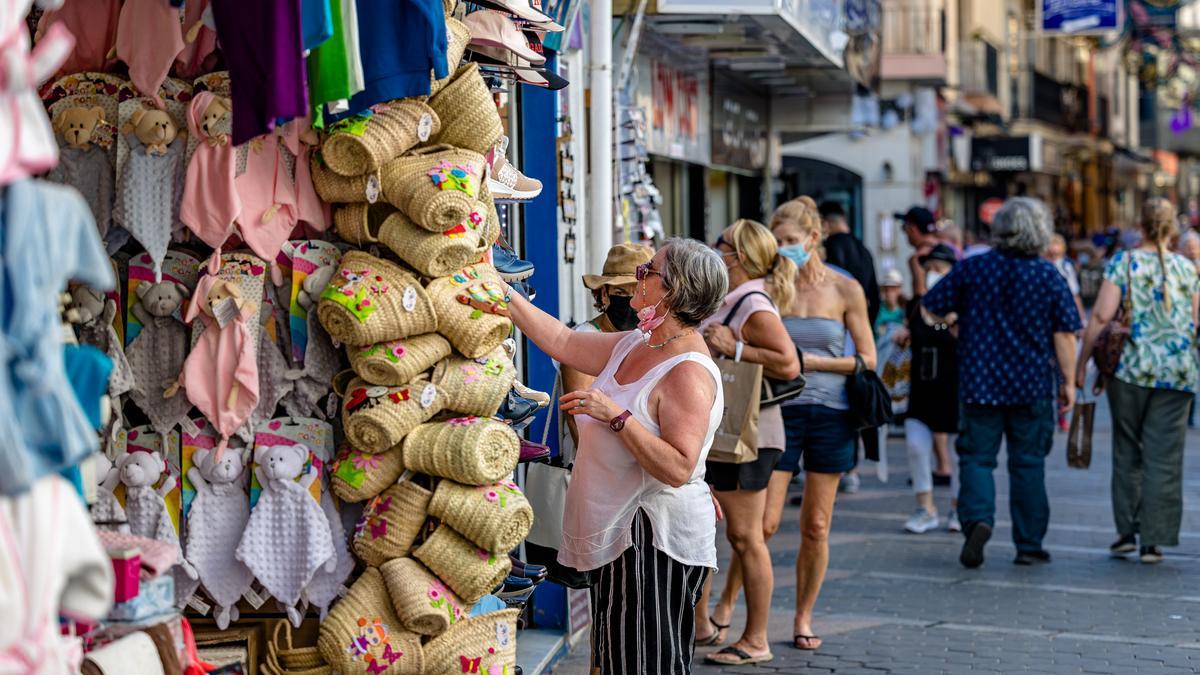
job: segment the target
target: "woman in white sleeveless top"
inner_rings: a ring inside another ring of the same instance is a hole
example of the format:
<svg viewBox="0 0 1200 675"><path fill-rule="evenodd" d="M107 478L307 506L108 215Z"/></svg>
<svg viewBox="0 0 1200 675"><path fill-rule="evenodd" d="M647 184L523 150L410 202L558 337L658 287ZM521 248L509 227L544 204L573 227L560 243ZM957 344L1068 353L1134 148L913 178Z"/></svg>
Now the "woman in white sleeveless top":
<svg viewBox="0 0 1200 675"><path fill-rule="evenodd" d="M594 570L592 648L593 672L617 675L636 673L690 673L694 643L694 611L706 576L716 568L715 509L704 478L705 460L723 412L720 375L696 326L719 308L729 285L725 268L716 252L694 240L671 239L646 265L639 266L632 307L639 311L639 330L615 333L584 333L573 331L513 293L509 307L514 323L549 356L597 379L588 390L566 393L559 406L577 421L580 439L564 516L559 562L583 571Z"/></svg>

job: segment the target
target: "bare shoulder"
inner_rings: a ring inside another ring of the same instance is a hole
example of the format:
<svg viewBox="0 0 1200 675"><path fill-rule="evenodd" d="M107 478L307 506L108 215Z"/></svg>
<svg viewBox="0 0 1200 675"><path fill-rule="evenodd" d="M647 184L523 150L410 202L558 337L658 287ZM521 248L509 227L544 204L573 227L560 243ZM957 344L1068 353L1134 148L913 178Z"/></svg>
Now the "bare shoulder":
<svg viewBox="0 0 1200 675"><path fill-rule="evenodd" d="M857 302L865 302L865 293L860 283L854 278L839 274L835 276L834 283L839 295L848 306Z"/></svg>
<svg viewBox="0 0 1200 675"><path fill-rule="evenodd" d="M689 360L678 364L671 368L665 376L660 380L657 393L669 397L673 400L711 402L716 388L716 381L711 371L699 362Z"/></svg>

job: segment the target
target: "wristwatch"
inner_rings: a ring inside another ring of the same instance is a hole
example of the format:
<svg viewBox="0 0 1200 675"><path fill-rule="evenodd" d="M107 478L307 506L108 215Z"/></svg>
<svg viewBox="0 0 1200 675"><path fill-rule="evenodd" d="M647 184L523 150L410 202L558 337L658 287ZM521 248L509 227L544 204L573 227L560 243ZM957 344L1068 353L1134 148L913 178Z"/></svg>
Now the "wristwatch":
<svg viewBox="0 0 1200 675"><path fill-rule="evenodd" d="M625 410L624 412L610 420L609 425L611 430L615 432L620 432L625 426L626 421L632 414L629 410Z"/></svg>

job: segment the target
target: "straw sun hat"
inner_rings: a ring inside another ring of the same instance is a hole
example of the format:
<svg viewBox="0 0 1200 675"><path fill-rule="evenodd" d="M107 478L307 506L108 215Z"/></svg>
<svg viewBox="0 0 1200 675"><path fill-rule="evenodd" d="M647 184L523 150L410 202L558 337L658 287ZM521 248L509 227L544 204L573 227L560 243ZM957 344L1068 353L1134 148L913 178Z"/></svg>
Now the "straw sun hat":
<svg viewBox="0 0 1200 675"><path fill-rule="evenodd" d="M648 246L639 244L620 243L610 248L604 263L602 274L583 274L583 282L586 287L592 290L597 290L603 286L618 286L636 283L636 270L637 266L651 261L654 255L654 250Z"/></svg>

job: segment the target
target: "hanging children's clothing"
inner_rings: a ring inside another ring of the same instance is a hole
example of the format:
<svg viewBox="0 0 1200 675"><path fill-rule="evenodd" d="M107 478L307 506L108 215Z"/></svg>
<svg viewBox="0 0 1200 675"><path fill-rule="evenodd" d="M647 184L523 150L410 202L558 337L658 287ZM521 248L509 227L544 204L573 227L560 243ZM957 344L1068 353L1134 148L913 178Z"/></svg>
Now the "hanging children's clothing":
<svg viewBox="0 0 1200 675"><path fill-rule="evenodd" d="M84 72L108 72L114 61L107 56L115 43L121 7L121 0L65 0L61 8L45 12L38 24L38 42L47 29L56 23L61 23L75 38L75 47L57 72L58 76Z"/></svg>
<svg viewBox="0 0 1200 675"><path fill-rule="evenodd" d="M205 73L212 71L217 59L215 52L217 45L216 32L204 24L202 17L209 4L208 0L190 0L183 6L184 15L183 26L185 30L185 47L178 55L175 62L176 76L188 79L193 79Z"/></svg>
<svg viewBox="0 0 1200 675"><path fill-rule="evenodd" d="M25 491L38 477L73 464L98 449L98 437L66 379L58 312L58 296L71 278L97 289L112 289L115 284L111 267L86 204L74 189L42 181L22 180L6 187L0 202L0 306L0 424L0 435L7 447L0 454L0 495Z"/></svg>
<svg viewBox="0 0 1200 675"><path fill-rule="evenodd" d="M0 70L0 185L46 171L55 165L58 155L58 147L48 118L36 91L37 87L53 74L74 47L74 37L60 24L52 25L30 53L29 36L24 20L32 0L19 0L0 5L0 63L5 64Z"/></svg>
<svg viewBox="0 0 1200 675"><path fill-rule="evenodd" d="M273 132L252 140L248 148L245 172L236 178L236 187L242 210L236 221L243 240L255 254L271 265L272 279L278 286L282 279L276 260L283 245L289 238L297 222L297 199L294 185L283 155L284 148L277 134Z"/></svg>
<svg viewBox="0 0 1200 675"><path fill-rule="evenodd" d="M442 0L360 0L357 4L358 20L357 26L366 89L352 97L348 113L358 113L377 103L396 99L430 95L430 70L436 80L449 76L446 58L448 43Z"/></svg>
<svg viewBox="0 0 1200 675"><path fill-rule="evenodd" d="M260 0L250 3L240 0L210 0L223 54L229 71L233 104L233 142L237 146L274 129L276 120L303 117L308 113L300 8L298 0Z"/></svg>
<svg viewBox="0 0 1200 675"><path fill-rule="evenodd" d="M124 0L119 20L115 47L118 58L129 66L130 80L142 95L150 97L161 104L159 90L177 56L184 48L179 9L159 0Z"/></svg>

